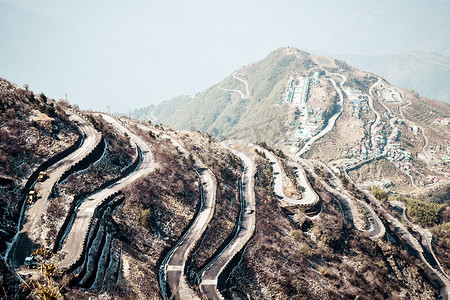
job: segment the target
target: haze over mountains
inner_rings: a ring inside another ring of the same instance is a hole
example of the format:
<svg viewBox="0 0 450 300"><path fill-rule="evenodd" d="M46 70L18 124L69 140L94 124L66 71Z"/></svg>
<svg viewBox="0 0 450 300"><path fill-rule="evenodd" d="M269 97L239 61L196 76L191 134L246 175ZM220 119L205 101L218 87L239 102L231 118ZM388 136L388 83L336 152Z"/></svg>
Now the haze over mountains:
<svg viewBox="0 0 450 300"><path fill-rule="evenodd" d="M194 94L221 80L232 70L257 59L261 59L274 49L287 45L317 53L317 49L338 58L342 55L401 55L413 51L436 52L444 56L450 56L450 29L449 22L450 4L437 1L331 1L284 1L259 5L255 2L231 1L217 7L204 1L151 3L143 2L124 3L117 1L69 4L51 0L37 3L27 0L2 0L0 12L0 36L4 45L0 50L0 64L3 76L21 86L26 83L31 87L57 99L66 97L81 107L124 112L166 100L178 95ZM372 69L396 84L419 81L423 84L414 89L428 97L446 97L448 87L439 80L441 71L420 72L414 57L408 59L408 65L394 63L395 70ZM400 72L405 76L401 81L397 79ZM349 60L350 65L364 67Z"/></svg>
<svg viewBox="0 0 450 300"><path fill-rule="evenodd" d="M426 97L450 103L450 87L447 83L450 76L450 58L436 53L422 52L414 52L406 54L374 55L375 56L363 55L337 55L336 57L344 60L350 64L363 70L369 71L382 76L392 83L397 86L414 90Z"/></svg>

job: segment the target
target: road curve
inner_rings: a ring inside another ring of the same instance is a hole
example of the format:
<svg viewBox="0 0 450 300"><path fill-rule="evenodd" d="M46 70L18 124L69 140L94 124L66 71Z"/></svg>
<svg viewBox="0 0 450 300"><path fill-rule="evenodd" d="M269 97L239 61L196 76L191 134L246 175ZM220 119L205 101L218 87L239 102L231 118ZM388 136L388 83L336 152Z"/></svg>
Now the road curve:
<svg viewBox="0 0 450 300"><path fill-rule="evenodd" d="M327 170L327 171L331 176L330 181L332 181L336 188L351 204L354 216L355 215L359 214L358 209L354 207L354 204L360 206L363 210L366 216L369 227L368 231L360 229L362 231L366 231L371 238L376 239L382 238L385 234L385 228L383 224L378 216L371 207L362 201L352 196L343 185L342 182L327 165L320 161L313 161L317 164L320 165Z"/></svg>
<svg viewBox="0 0 450 300"><path fill-rule="evenodd" d="M240 217L238 227L236 234L232 240L221 253L216 256L200 273L201 278L201 282L199 286L204 296L208 299L223 299L217 288L217 285L219 276L237 253L245 246L255 230L256 219L254 185L255 166L253 160L245 153L232 148L232 144L242 144L238 141L226 141L221 143L225 148L240 158L241 158L245 165L245 171L242 177L243 184L240 186L245 186L245 193L241 194L244 198L245 205L241 205ZM244 207L250 207L253 212L249 214L244 212L242 209Z"/></svg>
<svg viewBox="0 0 450 300"><path fill-rule="evenodd" d="M300 186L304 188L304 191L303 191L301 203L304 204L311 204L315 203L319 201L319 197L312 187L311 186L308 180L304 169L300 164L296 163L295 165L297 169L296 173L298 182L299 182Z"/></svg>
<svg viewBox="0 0 450 300"><path fill-rule="evenodd" d="M186 262L193 248L201 237L206 229L206 228L214 213L216 194L216 186L214 177L210 170L200 166L198 166L202 184L202 200L203 204L193 223L186 233L177 242L170 252L165 266L163 266L165 274L165 281L170 289L171 295L173 299L195 299L197 298L186 282L185 279L184 273ZM164 295L164 299L167 299L167 291ZM199 164L198 160L195 164Z"/></svg>
<svg viewBox="0 0 450 300"><path fill-rule="evenodd" d="M250 95L247 81L243 79L236 76L236 72L231 76L237 80L238 80L244 83L246 88L246 95L241 91L240 90L230 89L224 88L219 85L218 84L218 88L224 91L237 93L240 94L241 98L241 99L245 99L249 98Z"/></svg>
<svg viewBox="0 0 450 300"><path fill-rule="evenodd" d="M402 219L417 232L418 232L421 237L421 243L428 253L433 257L429 259L435 262L435 268L442 273L445 277L449 278L450 277L446 274L434 252L432 244L433 237L430 231L418 225L411 222L407 216L407 208L404 202L394 200L389 202L394 207L400 208L402 215Z"/></svg>
<svg viewBox="0 0 450 300"><path fill-rule="evenodd" d="M163 299L169 299L168 292L166 286L170 289L171 299L198 299L194 291L190 288L185 279L184 271L187 260L193 248L202 236L214 213L216 196L216 180L212 173L197 157L193 156L195 163L194 167L200 176L202 188L201 195L201 205L199 211L196 215L194 221L186 232L176 243L163 260L160 269L159 282ZM134 123L140 128L146 130L151 130L155 133L160 134L163 138L167 138L183 155L187 156L188 152L178 141L171 136L164 133L158 130L153 129L139 123Z"/></svg>
<svg viewBox="0 0 450 300"><path fill-rule="evenodd" d="M353 197L345 188L339 178L338 179L328 166L322 162L317 160L307 160L303 159L299 160L297 159L317 180L319 180L328 192L336 196L340 204L344 218L349 225L356 227L359 231L367 233L370 238L375 239L382 238L385 234L385 227L377 215L371 207L362 201ZM314 169L313 164L324 168L328 174L328 179L333 188L316 175ZM367 220L365 225L368 225L369 229L363 229L363 225L359 222L355 222L355 219L359 219L360 214L357 206L361 207L365 214Z"/></svg>
<svg viewBox="0 0 450 300"><path fill-rule="evenodd" d="M201 237L213 215L215 207L216 191L216 183L214 175L204 165L197 157L193 156L195 162L194 166L201 179L202 186L201 197L201 205L199 211L194 217L194 221L182 237L175 244L163 260L160 266L158 279L163 299L198 299L195 293L189 286L185 279L184 272L186 261L192 249ZM161 138L168 139L172 144L180 152L183 157L188 158L190 154L177 139L166 133L134 120L127 120L125 122L135 125L142 130L146 131L150 131ZM169 298L167 287L170 289L171 297Z"/></svg>
<svg viewBox="0 0 450 300"><path fill-rule="evenodd" d="M91 124L75 112L71 110L66 110L70 120L76 122L81 132L84 136L81 146L69 155L56 163L47 170L48 178L43 182L37 182L34 187L39 196L38 200L32 205L31 205L26 213L26 220L22 228L15 238L9 253L5 255L10 258L10 262L15 265L21 265L25 257L31 253L24 253L34 251L34 249L28 249L30 243L43 243L39 241L39 237L31 236L39 232L35 230L37 222L41 219L42 214L53 187L58 182L60 178L73 164L87 156L96 146L100 142L101 134L95 130Z"/></svg>
<svg viewBox="0 0 450 300"><path fill-rule="evenodd" d="M376 207L385 217L385 218L399 233L402 239L414 249L416 250L419 255L420 260L422 261L425 266L425 269L433 279L441 283L440 292L442 299L446 300L450 300L450 280L440 271L434 268L428 261L425 257L424 252L419 242L407 229L404 224L391 215L382 205L380 201L376 198L369 192L365 190L361 190L369 197L370 200Z"/></svg>
<svg viewBox="0 0 450 300"><path fill-rule="evenodd" d="M373 148L375 144L375 139L376 125L380 122L381 118L380 114L376 111L373 105L374 98L373 95L373 88L381 83L381 78L377 78L378 80L374 84L370 86L369 91L368 100L369 98L369 106L376 116L376 118L370 127L370 132L371 138L370 140L371 144L371 148Z"/></svg>
<svg viewBox="0 0 450 300"><path fill-rule="evenodd" d="M390 223L399 234L403 240L405 242L414 249L416 250L419 255L420 260L424 263L425 269L428 273L434 280L439 281L441 285L440 290L440 294L443 300L450 300L450 281L447 276L437 269L432 266L425 257L423 248L419 242L408 230L403 223L396 219L390 212L385 209L379 200L375 197L367 190L361 189L362 192L368 197L370 201L387 222ZM355 184L351 178L347 173L346 175L349 181Z"/></svg>
<svg viewBox="0 0 450 300"><path fill-rule="evenodd" d="M270 162L272 166L273 170L274 186L274 192L276 197L280 200L289 204L296 205L311 205L319 201L319 198L312 188L310 186L308 182L302 166L297 164L297 176L300 180L300 184L305 188L304 196L302 199L298 200L287 197L284 192L283 171L282 167L278 160L272 152L268 150L258 146L252 146L256 149L261 152L263 152Z"/></svg>
<svg viewBox="0 0 450 300"><path fill-rule="evenodd" d="M106 114L99 114L108 122L112 124L119 132L126 132L130 138L142 152L142 160L138 168L128 176L120 180L114 184L102 190L90 195L80 206L70 231L62 248L58 253L58 257L63 257L58 263L59 269L65 269L71 266L81 255L87 232L96 207L100 205L106 198L118 192L138 179L152 172L156 167L151 151L148 145L138 137L125 128L116 118Z"/></svg>
<svg viewBox="0 0 450 300"><path fill-rule="evenodd" d="M244 84L246 88L246 94L244 98L244 99L249 98L250 95L249 90L248 84L247 81L241 78L236 76L236 72L234 73L233 74L233 78L234 78L244 83Z"/></svg>

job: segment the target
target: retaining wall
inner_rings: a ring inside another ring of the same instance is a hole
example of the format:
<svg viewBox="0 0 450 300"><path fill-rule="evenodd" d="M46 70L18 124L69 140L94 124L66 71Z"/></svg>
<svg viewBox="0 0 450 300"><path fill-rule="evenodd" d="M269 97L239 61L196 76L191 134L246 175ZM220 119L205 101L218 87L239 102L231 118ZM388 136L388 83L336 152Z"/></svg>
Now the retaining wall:
<svg viewBox="0 0 450 300"><path fill-rule="evenodd" d="M80 147L82 143L83 139L83 135L79 128L77 128L79 134L77 139L75 143L71 146L65 150L56 154L52 157L45 161L40 165L37 168L29 177L25 185L22 189L21 211L23 210L26 202L29 191L34 184L36 182L40 172L47 170L51 166L61 160ZM19 220L19 232L23 225L23 220Z"/></svg>
<svg viewBox="0 0 450 300"><path fill-rule="evenodd" d="M58 153L52 157L42 163L29 177L25 185L22 190L22 194L25 198L26 197L31 187L36 181L38 177L40 172L46 170L51 166L67 156L71 153L73 152L80 147L83 140L82 136L84 135L79 131L79 135L75 143L64 151Z"/></svg>
<svg viewBox="0 0 450 300"><path fill-rule="evenodd" d="M75 163L61 175L57 182L58 183L60 183L69 177L72 173L85 169L89 167L90 163L97 161L102 155L106 144L105 140L102 136L99 141L92 151L88 153L85 157Z"/></svg>
<svg viewBox="0 0 450 300"><path fill-rule="evenodd" d="M65 220L59 231L55 240L55 243L53 247L53 252L55 253L59 250L59 245L63 237L67 227L71 220L71 216L74 212L80 201L88 195L80 194L75 196ZM91 194L95 193L107 187L125 177L129 175L132 171L136 169L140 163L142 159L142 153L139 147L136 147L136 153L137 155L133 163L123 170L121 172L120 176L107 181L94 190Z"/></svg>
<svg viewBox="0 0 450 300"><path fill-rule="evenodd" d="M106 235L110 230L108 221L104 222L105 218L105 214L110 207L113 210L118 206L122 204L125 199L121 194L109 199L112 201L105 201L102 205L97 207L97 209L93 216L92 225L90 232L86 238L86 246L84 250L83 249L84 255L80 258L79 267L73 266L75 267L73 271L77 272L76 268L80 269L78 274L70 281L69 285L77 285L80 281L84 280L83 287L88 289L95 281L97 271L92 272L91 274L86 277L86 275L88 272L87 256L94 240L97 235L98 230L103 226L104 234L106 239ZM103 248L106 246L102 243L99 248L95 252L95 264L98 263L103 253Z"/></svg>
<svg viewBox="0 0 450 300"><path fill-rule="evenodd" d="M83 239L82 250L77 259L73 260L75 261L65 269L65 272L70 273L74 271L74 270L82 265L85 259L86 255L86 245L89 241L89 238L90 230L87 230ZM89 228L94 225L97 221L96 217L98 216L98 208L105 204L109 202L121 194L121 191L118 191L105 198L102 202L95 210L93 216L90 221Z"/></svg>

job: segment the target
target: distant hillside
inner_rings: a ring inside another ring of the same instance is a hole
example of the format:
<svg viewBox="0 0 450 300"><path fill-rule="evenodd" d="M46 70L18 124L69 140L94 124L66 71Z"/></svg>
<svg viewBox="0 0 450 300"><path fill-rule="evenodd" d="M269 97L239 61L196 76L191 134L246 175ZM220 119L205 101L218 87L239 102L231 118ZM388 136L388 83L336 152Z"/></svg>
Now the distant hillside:
<svg viewBox="0 0 450 300"><path fill-rule="evenodd" d="M273 52L261 61L245 66L226 78L222 82L207 89L203 92L191 98L184 96L174 98L158 105L147 108L147 119L157 119L157 121L177 129L188 129L204 131L220 138L228 137L247 138L257 141L264 141L277 140L284 136L285 128L285 121L288 110L288 105L277 105L285 92L288 78L294 71L304 75L313 75L314 64L308 53L286 48L284 48ZM132 117L139 117L139 111L136 110ZM248 95L246 86L244 82L248 84Z"/></svg>
<svg viewBox="0 0 450 300"><path fill-rule="evenodd" d="M301 85L302 80L307 78L312 79L317 71L324 72L323 66L327 68L332 72L346 72L355 70L342 62L324 57L318 57L299 50L287 47L274 51L262 60L245 66L231 74L221 82L192 97L183 96L174 98L158 105L136 110L131 116L137 118L152 120L177 129L197 130L207 132L218 138L246 138L253 141L279 142L292 135L287 133L295 129L296 116L301 114L285 102L290 82L294 80ZM320 120L327 119L335 108L337 95L329 80L323 79L316 82L315 92L312 96L308 89L306 97L313 98L302 106L314 106L313 114ZM359 73L348 83L362 81Z"/></svg>
<svg viewBox="0 0 450 300"><path fill-rule="evenodd" d="M341 59L356 67L382 76L395 85L404 88L413 89L426 97L450 103L450 87L448 83L450 76L450 57L448 57L432 53L420 52L414 52L409 54L399 55L379 55L375 56L355 55L351 55L337 56Z"/></svg>

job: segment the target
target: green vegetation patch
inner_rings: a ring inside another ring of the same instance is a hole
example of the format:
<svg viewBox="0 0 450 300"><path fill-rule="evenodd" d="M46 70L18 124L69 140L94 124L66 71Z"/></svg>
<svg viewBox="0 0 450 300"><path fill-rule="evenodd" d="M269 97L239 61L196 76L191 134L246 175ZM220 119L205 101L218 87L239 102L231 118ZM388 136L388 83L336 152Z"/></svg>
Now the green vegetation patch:
<svg viewBox="0 0 450 300"><path fill-rule="evenodd" d="M446 204L438 204L426 201L422 201L408 198L397 198L393 200L398 200L403 202L407 205L408 215L412 217L414 221L418 223L424 227L430 227L441 224L441 212L444 211L447 206Z"/></svg>

